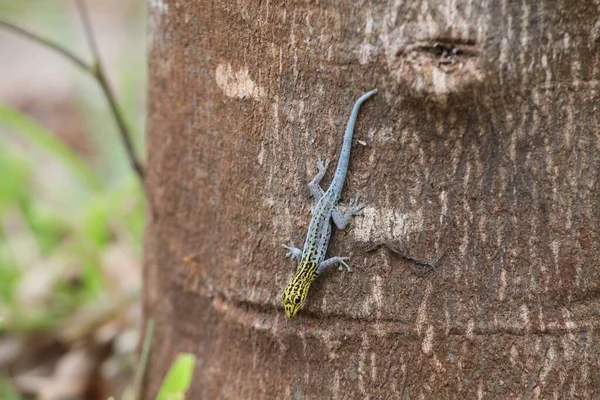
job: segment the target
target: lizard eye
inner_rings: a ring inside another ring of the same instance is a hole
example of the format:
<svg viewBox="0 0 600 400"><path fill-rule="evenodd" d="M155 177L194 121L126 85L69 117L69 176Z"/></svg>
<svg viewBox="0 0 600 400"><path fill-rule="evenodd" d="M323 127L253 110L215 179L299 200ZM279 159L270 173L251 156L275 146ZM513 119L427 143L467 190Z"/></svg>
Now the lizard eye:
<svg viewBox="0 0 600 400"><path fill-rule="evenodd" d="M301 299L299 295L296 295L294 299L294 304L298 305L299 304Z"/></svg>

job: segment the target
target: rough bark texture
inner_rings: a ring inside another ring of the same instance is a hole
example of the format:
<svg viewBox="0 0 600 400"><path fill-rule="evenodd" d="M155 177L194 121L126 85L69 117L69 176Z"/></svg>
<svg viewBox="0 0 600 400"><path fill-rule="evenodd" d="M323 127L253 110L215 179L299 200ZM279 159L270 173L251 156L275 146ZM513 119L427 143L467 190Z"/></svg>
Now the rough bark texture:
<svg viewBox="0 0 600 400"><path fill-rule="evenodd" d="M148 128L148 196L153 209L146 236L146 313L157 321L145 397L152 399L163 376L178 351L194 352L199 358L190 399L306 398L600 398L600 264L599 120L597 116L600 43L600 3L592 1L378 1L318 2L278 1L180 1L150 2L153 39L150 57L150 94ZM298 318L286 321L279 299L296 265L285 257L280 242L303 243L312 204L306 184L316 171L316 152L337 159L346 120L357 96L375 87L381 91L360 112L343 202L359 192L367 205L363 216L356 217L346 231L334 231L329 255L352 255L353 274L330 271L316 282Z"/></svg>

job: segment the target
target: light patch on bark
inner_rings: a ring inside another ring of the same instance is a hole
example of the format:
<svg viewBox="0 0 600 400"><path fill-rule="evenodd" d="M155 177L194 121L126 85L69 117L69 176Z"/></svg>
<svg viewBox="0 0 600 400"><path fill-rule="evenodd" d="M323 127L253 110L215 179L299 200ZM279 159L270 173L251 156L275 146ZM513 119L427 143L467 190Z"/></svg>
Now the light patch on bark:
<svg viewBox="0 0 600 400"><path fill-rule="evenodd" d="M327 356L328 360L333 361L337 359L337 351L341 345L341 341L336 339L332 339L332 332L327 330L322 330L319 332L322 340L324 344L328 351L328 355Z"/></svg>
<svg viewBox="0 0 600 400"><path fill-rule="evenodd" d="M370 350L370 344L367 333L363 331L361 345L359 353L358 372L358 387L361 393L365 396L366 392L364 378L365 374L366 374L365 370L366 358L368 350Z"/></svg>
<svg viewBox="0 0 600 400"><path fill-rule="evenodd" d="M296 21L296 9L294 9L292 17L289 43L290 41L290 49L293 49L293 74L295 81L298 77L298 47L296 43L296 37L295 32L296 24L295 19ZM285 19L285 13L284 15L284 21Z"/></svg>
<svg viewBox="0 0 600 400"><path fill-rule="evenodd" d="M465 230L465 232L461 241L461 245L460 243L459 248L460 253L463 257L464 258L466 254L466 251L468 247L469 241L470 239L468 235L468 231ZM457 272L459 271L459 268L456 268Z"/></svg>
<svg viewBox="0 0 600 400"><path fill-rule="evenodd" d="M446 302L445 301L444 307L445 327L445 334L446 336L449 335L450 330L451 326L451 320L450 311L448 307L448 303Z"/></svg>
<svg viewBox="0 0 600 400"><path fill-rule="evenodd" d="M556 276L560 276L560 269L559 258L560 244L557 239L551 242L551 248L552 250L555 269Z"/></svg>
<svg viewBox="0 0 600 400"><path fill-rule="evenodd" d="M374 276L372 282L372 291L371 295L366 298L361 307L362 314L365 316L371 316L373 308L376 310L376 316L378 320L381 315L381 311L383 306L383 301L384 297L382 289L382 278L379 276Z"/></svg>
<svg viewBox="0 0 600 400"><path fill-rule="evenodd" d="M375 352L371 352L371 379L372 381L376 381L377 374L376 373L377 362L376 359L376 354Z"/></svg>
<svg viewBox="0 0 600 400"><path fill-rule="evenodd" d="M372 55L376 53L377 47L368 42L371 36L373 31L374 22L371 10L370 9L366 11L365 22L365 26L363 38L363 42L358 46L357 53L358 59L360 64L364 65L368 63L372 57Z"/></svg>
<svg viewBox="0 0 600 400"><path fill-rule="evenodd" d="M501 302L505 300L506 295L507 281L506 274L506 270L503 268L500 273L500 283L498 291L498 298Z"/></svg>
<svg viewBox="0 0 600 400"><path fill-rule="evenodd" d="M580 376L581 382L588 382L589 368L587 363L582 363L580 369ZM581 398L589 398L587 394L587 388L584 388L583 393L583 397ZM585 351L586 355L586 359L588 357L587 352L588 351Z"/></svg>
<svg viewBox="0 0 600 400"><path fill-rule="evenodd" d="M545 360L539 375L539 379L542 387L546 386L546 380L556 361L555 362L556 356L555 348L551 345L547 351Z"/></svg>
<svg viewBox="0 0 600 400"><path fill-rule="evenodd" d="M477 396L478 400L480 400L484 398L483 383L481 382L480 381L478 385Z"/></svg>
<svg viewBox="0 0 600 400"><path fill-rule="evenodd" d="M474 340L475 336L474 333L475 321L472 319L470 319L467 323L466 331L466 335L467 339L472 340Z"/></svg>
<svg viewBox="0 0 600 400"><path fill-rule="evenodd" d="M448 207L448 198L447 193L444 189L440 192L439 199L440 197L441 210L439 219L439 223L442 224L445 216L447 215Z"/></svg>
<svg viewBox="0 0 600 400"><path fill-rule="evenodd" d="M446 369L441 361L435 353L432 355L433 363L435 369L438 374L441 374L446 372Z"/></svg>
<svg viewBox="0 0 600 400"><path fill-rule="evenodd" d="M264 142L261 142L261 146L257 158L258 156L258 164L262 166L263 165L265 148L264 147Z"/></svg>
<svg viewBox="0 0 600 400"><path fill-rule="evenodd" d="M539 309L538 315L540 331L544 332L546 330L546 326L544 320L544 316L542 308L542 307L540 304Z"/></svg>
<svg viewBox="0 0 600 400"><path fill-rule="evenodd" d="M393 130L391 126L383 126L376 132L378 133L377 138L381 143L384 143L392 141L396 141ZM372 137L374 136L371 133L371 128L369 131L369 136ZM373 132L375 131L374 129Z"/></svg>
<svg viewBox="0 0 600 400"><path fill-rule="evenodd" d="M530 326L529 310L527 306L524 303L519 309L519 316L522 322L522 328L527 330Z"/></svg>
<svg viewBox="0 0 600 400"><path fill-rule="evenodd" d="M339 372L335 369L333 378L332 387L333 399L336 400L341 398L340 383L341 381Z"/></svg>
<svg viewBox="0 0 600 400"><path fill-rule="evenodd" d="M427 355L431 354L433 345L434 333L434 329L433 325L429 325L422 343L422 351Z"/></svg>
<svg viewBox="0 0 600 400"><path fill-rule="evenodd" d="M509 45L508 38L503 38L501 42L499 58L499 62L503 65L507 64L509 57L509 53L510 49Z"/></svg>
<svg viewBox="0 0 600 400"><path fill-rule="evenodd" d="M427 311L428 301L433 289L431 281L430 280L427 284L421 303L418 308L417 314L416 325L416 329L419 336L421 336L422 328L427 320Z"/></svg>
<svg viewBox="0 0 600 400"><path fill-rule="evenodd" d="M510 351L510 355L509 359L513 367L516 365L518 356L519 355L515 345L512 345Z"/></svg>
<svg viewBox="0 0 600 400"><path fill-rule="evenodd" d="M375 304L376 315L378 319L382 311L383 306L383 301L384 297L382 289L382 285L383 281L382 277L378 275L373 277L372 294L372 301L370 302Z"/></svg>
<svg viewBox="0 0 600 400"><path fill-rule="evenodd" d="M353 232L358 241L368 241L372 240L372 232L377 232L380 240L397 240L406 236L413 232L420 232L423 227L423 219L422 208L410 213L402 213L392 208L381 208L366 206L362 212L362 216L356 218L351 222L354 226Z"/></svg>
<svg viewBox="0 0 600 400"><path fill-rule="evenodd" d="M566 336L562 336L560 339L560 347L562 351L563 356L566 361L572 361L575 354L574 344L577 343L575 336L571 333Z"/></svg>
<svg viewBox="0 0 600 400"><path fill-rule="evenodd" d="M265 90L257 85L250 77L249 70L244 68L234 71L230 64L219 64L216 69L215 74L216 82L219 88L221 88L227 97L236 98L251 98L258 100L265 96Z"/></svg>
<svg viewBox="0 0 600 400"><path fill-rule="evenodd" d="M565 328L570 331L572 331L578 329L578 324L572 320L571 315L571 314L568 309L564 308L563 308L562 312L563 316L563 319L565 323Z"/></svg>

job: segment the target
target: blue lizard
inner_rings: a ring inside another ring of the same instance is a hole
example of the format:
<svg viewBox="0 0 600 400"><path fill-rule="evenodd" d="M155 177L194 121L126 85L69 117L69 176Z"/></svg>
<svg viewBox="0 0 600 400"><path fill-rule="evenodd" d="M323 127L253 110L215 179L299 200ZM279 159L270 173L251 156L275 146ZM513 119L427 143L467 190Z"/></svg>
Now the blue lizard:
<svg viewBox="0 0 600 400"><path fill-rule="evenodd" d="M344 229L352 217L361 211L364 205L359 205L357 195L351 202L345 213L341 214L337 206L348 170L354 127L360 107L364 101L377 93L377 88L361 96L354 105L345 132L341 151L337 167L332 181L325 193L319 185L329 164L329 158L324 164L319 154L317 166L318 171L309 184L309 189L316 202L312 215L303 249L295 248L292 242L290 246L282 244L288 251L285 257L296 258L299 263L295 275L285 288L282 298L287 319L294 317L305 300L312 282L326 270L329 266L337 264L342 265L351 273L351 269L345 261L349 257L333 257L325 259L326 251L330 240L332 219L338 229Z"/></svg>

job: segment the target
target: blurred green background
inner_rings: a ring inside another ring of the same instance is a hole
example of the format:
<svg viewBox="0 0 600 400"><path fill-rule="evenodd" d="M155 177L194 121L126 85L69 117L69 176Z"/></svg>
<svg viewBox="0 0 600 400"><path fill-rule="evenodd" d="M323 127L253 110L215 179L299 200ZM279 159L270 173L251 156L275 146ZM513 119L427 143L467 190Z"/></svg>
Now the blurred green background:
<svg viewBox="0 0 600 400"><path fill-rule="evenodd" d="M0 205L0 399L41 398L62 398L53 392L69 386L59 373L65 363L79 372L91 370L82 380L87 380L76 396L82 398L105 398L119 390L119 382L130 379L140 326L139 302L141 250L146 211L142 186L130 166L107 102L95 81L67 60L40 45L0 28ZM87 4L101 55L112 87L133 139L137 155L143 162L146 79L146 2L139 0L87 0ZM0 1L0 18L58 43L89 62L91 58L82 26L73 1L45 0ZM92 388L99 380L105 383L102 388Z"/></svg>

